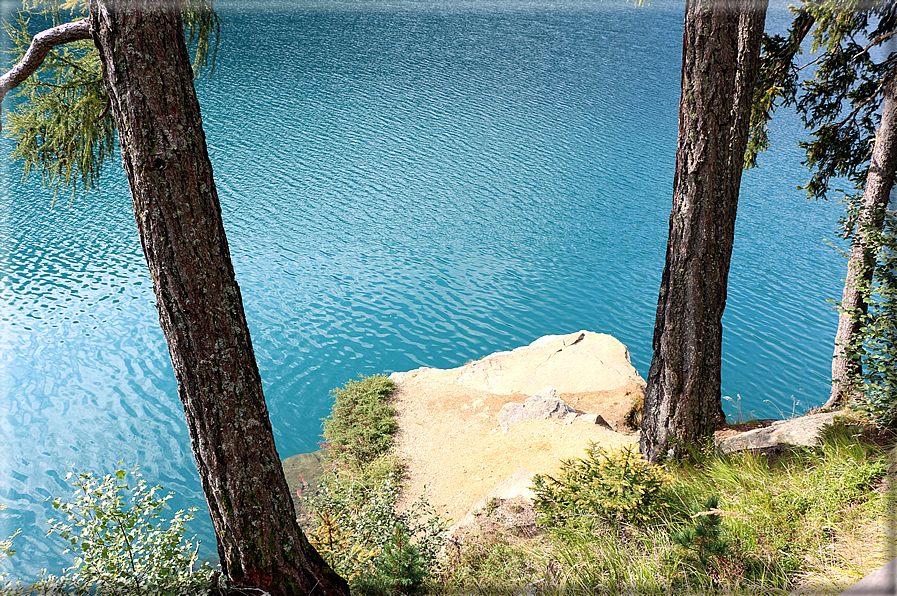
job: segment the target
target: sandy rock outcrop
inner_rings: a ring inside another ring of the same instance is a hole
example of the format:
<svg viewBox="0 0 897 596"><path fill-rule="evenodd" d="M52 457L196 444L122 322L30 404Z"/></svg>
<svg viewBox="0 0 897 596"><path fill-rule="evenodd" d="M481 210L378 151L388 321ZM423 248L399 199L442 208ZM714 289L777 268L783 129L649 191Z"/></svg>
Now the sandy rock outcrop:
<svg viewBox="0 0 897 596"><path fill-rule="evenodd" d="M455 370L459 372L456 383L461 386L501 395L533 395L547 386L554 387L561 395L624 390L634 383L644 387L645 383L631 364L629 353L625 345L610 335L584 331L570 334L544 336L525 346L509 351L495 353Z"/></svg>
<svg viewBox="0 0 897 596"><path fill-rule="evenodd" d="M557 474L562 459L582 457L591 441L610 447L628 445L637 440L637 435L624 432L623 420L634 399L642 396L645 384L631 364L627 347L611 336L585 331L570 334L547 336L515 350L493 354L458 368L448 370L423 368L390 376L398 384L394 400L399 424L397 450L410 461L406 497L411 500L428 488L430 501L453 521L461 519L473 505L513 473L524 468L535 473ZM564 418L520 419L503 432L497 415L508 402L520 404L550 385L566 409Z"/></svg>

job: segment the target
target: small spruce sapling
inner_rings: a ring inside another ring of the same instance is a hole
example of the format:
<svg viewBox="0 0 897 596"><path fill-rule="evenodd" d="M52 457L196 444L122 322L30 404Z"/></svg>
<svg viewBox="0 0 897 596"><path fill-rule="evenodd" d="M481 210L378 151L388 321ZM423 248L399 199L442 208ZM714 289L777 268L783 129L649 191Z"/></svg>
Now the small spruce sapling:
<svg viewBox="0 0 897 596"><path fill-rule="evenodd" d="M422 556L416 547L412 545L401 525L397 523L391 540L386 546L379 560L379 564L371 583L363 586L363 592L383 596L415 595L423 592L425 580L428 574Z"/></svg>
<svg viewBox="0 0 897 596"><path fill-rule="evenodd" d="M672 538L683 551L689 561L698 563L702 571L707 570L713 557L721 557L727 554L729 546L728 542L722 535L722 518L718 511L719 496L712 495L707 500L703 510L696 511L692 517L694 521L692 525L674 534Z"/></svg>
<svg viewBox="0 0 897 596"><path fill-rule="evenodd" d="M533 481L535 495L534 506L539 515L539 523L548 526L562 526L577 519L596 518L612 523L645 524L663 515L671 509L671 493L672 477L659 466L649 463L631 446L608 451L594 443L587 448L586 458L564 460L559 478L536 475Z"/></svg>

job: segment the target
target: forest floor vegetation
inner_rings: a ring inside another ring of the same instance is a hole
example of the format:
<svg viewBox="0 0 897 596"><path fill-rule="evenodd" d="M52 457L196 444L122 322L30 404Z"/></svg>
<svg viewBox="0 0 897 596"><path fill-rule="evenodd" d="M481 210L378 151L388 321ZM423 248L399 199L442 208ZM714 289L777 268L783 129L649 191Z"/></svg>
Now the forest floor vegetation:
<svg viewBox="0 0 897 596"><path fill-rule="evenodd" d="M894 518L892 438L857 419L840 421L825 431L817 447L788 449L774 454L742 453L722 455L711 449L695 450L687 460L652 466L630 447L606 449L593 445L584 458L566 460L556 477L536 476L534 501L493 499L477 514L475 524L448 537L446 523L423 498L397 512L405 466L390 450L397 427L388 421L395 413L389 404L393 385L386 377L368 377L336 391L333 415L324 423L330 463L318 496L309 499L304 521L312 540L359 594L585 594L760 593L836 594L883 564L895 551L893 533L886 520Z"/></svg>

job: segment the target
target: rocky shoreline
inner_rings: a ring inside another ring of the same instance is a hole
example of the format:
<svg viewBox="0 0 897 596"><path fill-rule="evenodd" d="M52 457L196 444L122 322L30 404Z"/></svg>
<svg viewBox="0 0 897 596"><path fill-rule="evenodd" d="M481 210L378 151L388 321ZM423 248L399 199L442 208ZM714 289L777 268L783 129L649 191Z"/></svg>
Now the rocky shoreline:
<svg viewBox="0 0 897 596"><path fill-rule="evenodd" d="M590 443L619 448L636 442L639 435L626 427L625 418L634 404L642 400L645 383L631 364L627 348L612 336L582 330L572 334L546 336L518 349L495 353L450 370L423 368L390 375L397 385L394 401L399 428L396 451L409 462L405 494L409 502L426 490L433 505L455 523L470 515L490 494L503 498L528 497L528 480L534 474L557 474L562 459L581 457ZM834 413L822 413L786 421L758 421L757 427L743 432L733 430L717 434L721 451L777 449L782 443L813 445L821 429L832 422ZM313 489L322 470L323 451L293 456L283 462L296 505L303 490Z"/></svg>

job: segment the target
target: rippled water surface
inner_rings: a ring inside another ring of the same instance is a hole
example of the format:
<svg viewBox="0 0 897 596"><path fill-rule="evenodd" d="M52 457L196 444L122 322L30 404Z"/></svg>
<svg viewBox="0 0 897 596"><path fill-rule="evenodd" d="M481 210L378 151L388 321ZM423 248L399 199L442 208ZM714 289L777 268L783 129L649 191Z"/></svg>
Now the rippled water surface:
<svg viewBox="0 0 897 596"><path fill-rule="evenodd" d="M639 372L646 377L671 201L680 69L682 5L660 0L643 9L621 1L590 2L434 4L374 0L362 3L222 3L222 38L214 78L197 83L224 216L281 456L314 450L330 403L329 390L359 375L429 366L449 367L550 334L586 329L614 334L628 346ZM44 536L48 496L66 494L66 469L109 471L116 462L140 463L147 478L179 493L177 506L203 503L176 389L135 227L123 173L117 160L95 193L57 198L34 182L21 183L19 165L3 165L0 210L0 501L11 505L0 517L0 537L21 526L16 556L3 564L16 576L29 577L40 567L59 568L59 544ZM725 321L723 394L740 398L740 410L767 417L799 411L824 402L836 319L825 299L837 297L845 263L824 241L834 237L839 205L808 203L796 187L805 177L794 142L800 126L786 113L774 123L774 147L744 179ZM209 553L215 541L205 514L196 526ZM772 26L788 18L779 8Z"/></svg>

